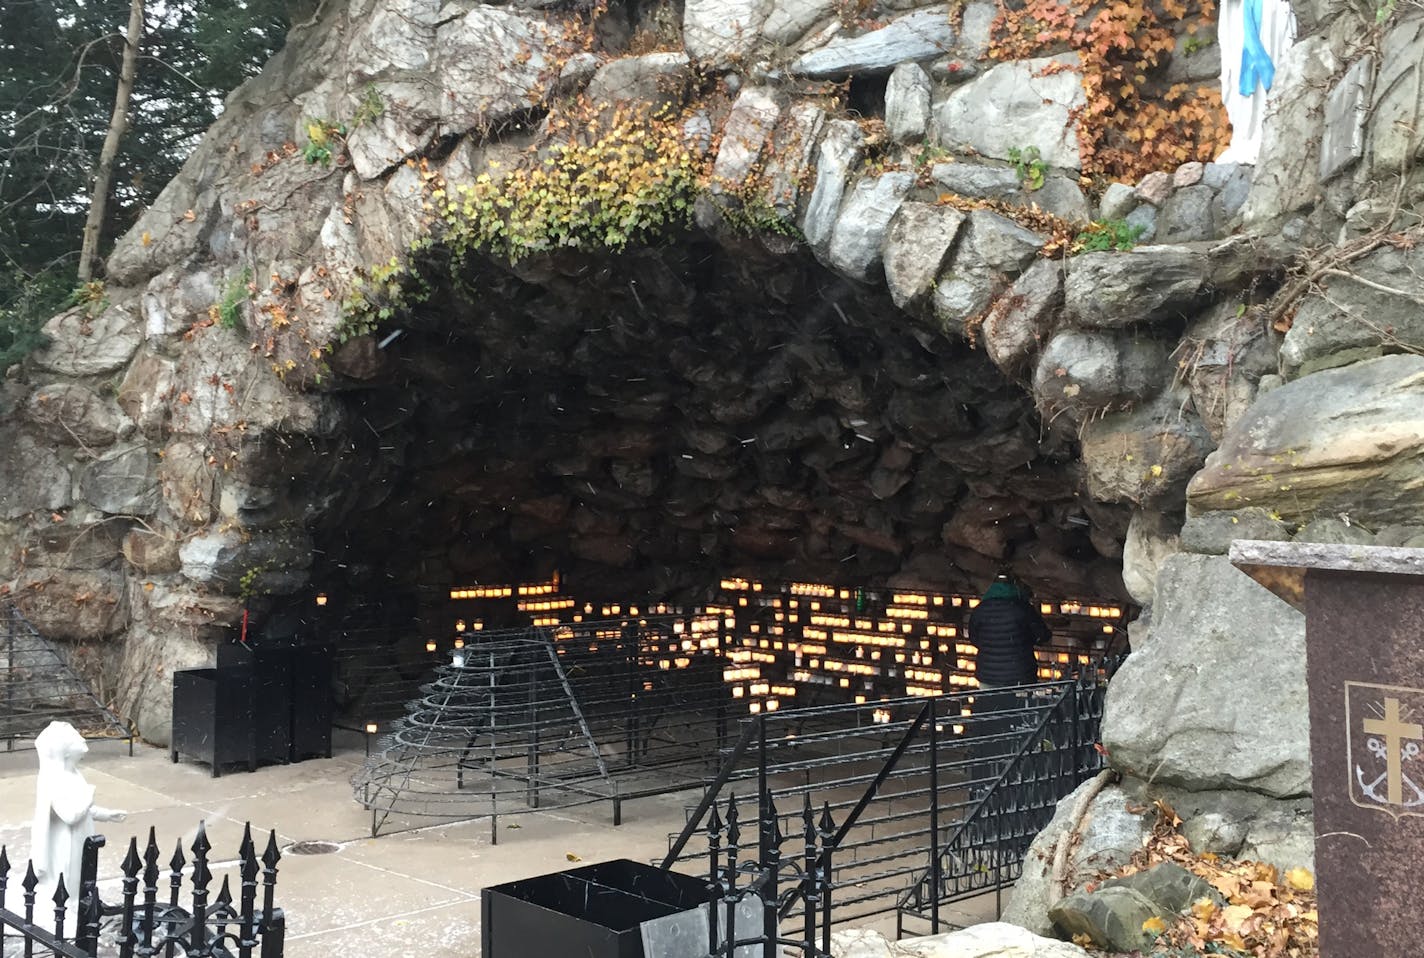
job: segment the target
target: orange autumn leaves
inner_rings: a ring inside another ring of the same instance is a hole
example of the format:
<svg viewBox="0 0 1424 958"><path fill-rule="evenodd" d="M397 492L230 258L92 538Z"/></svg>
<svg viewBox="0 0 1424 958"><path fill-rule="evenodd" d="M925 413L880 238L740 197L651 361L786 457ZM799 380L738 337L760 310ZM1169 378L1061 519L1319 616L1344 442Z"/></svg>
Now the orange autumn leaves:
<svg viewBox="0 0 1424 958"><path fill-rule="evenodd" d="M1130 874L1170 860L1209 883L1221 895L1221 901L1202 897L1174 922L1153 919L1143 930L1159 934L1158 949L1185 949L1188 954L1234 954L1256 958L1318 958L1318 919L1312 873L1303 867L1280 872L1275 866L1261 862L1228 860L1209 853L1196 855L1178 829L1180 820L1170 806L1159 800L1156 804L1157 820L1149 842L1119 874Z"/></svg>
<svg viewBox="0 0 1424 958"><path fill-rule="evenodd" d="M1086 101L1077 118L1083 175L1133 182L1152 171L1173 169L1186 161L1211 161L1229 141L1230 131L1217 85L1166 84L1159 75L1172 54L1191 55L1192 50L1178 50L1178 38L1169 24L1192 18L1188 33L1213 20L1216 0L1165 0L1157 5L1145 0L1030 0L1022 8L1012 9L1002 4L993 25L990 55L998 59L1022 59L1071 50L1079 54Z"/></svg>

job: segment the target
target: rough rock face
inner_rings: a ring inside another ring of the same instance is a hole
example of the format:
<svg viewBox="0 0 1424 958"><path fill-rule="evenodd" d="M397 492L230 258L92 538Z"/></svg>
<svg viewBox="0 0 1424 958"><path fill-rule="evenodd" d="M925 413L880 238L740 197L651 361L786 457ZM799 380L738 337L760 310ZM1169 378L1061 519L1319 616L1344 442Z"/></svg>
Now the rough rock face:
<svg viewBox="0 0 1424 958"><path fill-rule="evenodd" d="M1150 821L1128 810L1135 798L1118 786L1111 785L1103 789L1078 827L1080 838L1069 861L1070 887L1076 887L1098 872L1110 870L1126 863L1150 832ZM1054 926L1048 916L1052 894L1050 888L1055 846L1068 832L1079 795L1091 787L1091 783L1086 783L1060 802L1054 817L1036 839L1026 855L1022 875L1004 909L1003 919L1041 935L1052 935Z"/></svg>
<svg viewBox="0 0 1424 958"><path fill-rule="evenodd" d="M1313 836L1311 828L1311 803L1308 798L1276 799L1252 791L1192 791L1125 776L1120 784L1107 785L1084 809L1076 830L1077 837L1067 856L1064 886L1052 888L1053 865L1058 845L1065 839L1081 795L1092 786L1086 783L1059 803L1054 818L1035 840L1025 858L1023 873L1006 902L1002 919L1041 935L1062 934L1050 916L1051 904L1088 887L1100 887L1099 876L1125 865L1151 834L1153 803L1160 799L1168 804L1182 820L1181 831L1195 852L1267 862L1283 870L1300 867L1313 868Z"/></svg>
<svg viewBox="0 0 1424 958"><path fill-rule="evenodd" d="M1193 478L1188 494L1194 509L1205 510L1271 505L1281 519L1302 523L1319 516L1345 515L1368 528L1391 524L1418 524L1424 517L1424 502L1412 494L1424 484L1424 428L1417 414L1424 387L1424 357L1396 354L1301 377L1259 398L1224 437L1221 447L1208 459L1206 468Z"/></svg>
<svg viewBox="0 0 1424 958"><path fill-rule="evenodd" d="M1071 54L1000 64L986 58L996 6L971 1L952 22L942 6L907 0L870 4L849 21L831 0L689 0L680 7L627 4L590 49L582 21L560 6L405 0L329 3L254 80L235 92L185 167L108 258L106 304L53 317L50 343L0 384L0 586L53 637L115 648L118 703L150 739L164 741L171 670L200 663L248 604L258 616L312 586L374 593L563 571L588 592L684 594L730 571L968 589L1007 563L1044 593L1127 594L1153 611L1133 628L1134 656L1114 683L1105 735L1124 783L1097 800L1080 868L1132 845L1142 826L1123 817L1146 777L1179 789L1173 801L1204 846L1296 862L1308 831L1299 618L1214 557L1241 534L1414 543L1424 534L1417 421L1419 321L1419 185L1421 21L1405 4L1367 45L1334 12L1300 9L1301 42L1284 58L1270 97L1263 160L1254 168L1192 162L1090 195L1079 185L1083 81ZM452 268L435 197L537 161L579 94L607 107L664 111L708 179L692 224L626 250L548 248L513 264L475 254ZM1148 247L1057 257L1033 206L1072 221L1121 220ZM308 123L322 119L351 126L330 167L301 159ZM1039 863L1029 862L1014 917L1035 927L1047 920ZM352 298L391 295L392 317L374 333L352 323ZM1171 81L1214 82L1210 47L1164 65ZM393 266L417 274L404 293L376 279ZM1399 204L1378 186L1403 171Z"/></svg>
<svg viewBox="0 0 1424 958"><path fill-rule="evenodd" d="M997 159L1010 159L1010 151L1033 146L1039 150L1044 163L1052 167L1077 168L1080 162L1074 117L1086 102L1079 76L1074 69L1076 55L999 64L953 91L936 109L932 130L934 140L948 149L971 148L979 154Z"/></svg>
<svg viewBox="0 0 1424 958"><path fill-rule="evenodd" d="M1310 793L1310 774L1304 682L1304 621L1301 615L1232 567L1226 558L1182 554L1167 559L1157 577L1151 636L1128 658L1108 689L1102 735L1115 767L1135 776L1191 790L1244 789L1283 799Z"/></svg>

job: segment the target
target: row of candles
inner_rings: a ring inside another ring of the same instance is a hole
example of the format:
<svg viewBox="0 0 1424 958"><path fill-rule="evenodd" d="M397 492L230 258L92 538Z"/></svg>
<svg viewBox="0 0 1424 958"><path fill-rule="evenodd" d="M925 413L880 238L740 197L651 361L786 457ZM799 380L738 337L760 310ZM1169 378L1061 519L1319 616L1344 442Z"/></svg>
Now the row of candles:
<svg viewBox="0 0 1424 958"><path fill-rule="evenodd" d="M734 698L746 701L750 712L773 711L815 686L861 703L901 696L936 696L953 689L971 690L979 684L974 676L977 649L962 633L963 619L980 603L977 596L907 590L864 590L810 582L768 582L730 577L719 582L719 602L688 611L668 604L582 603L563 593L556 577L544 582L450 588L450 600L512 600L533 626L552 628L556 642L589 637L585 631L558 627L608 619L674 615L687 616L673 627L675 636L664 648L652 644L646 666L666 670L688 668L696 655L717 654L724 660L723 679ZM1039 649L1039 678L1050 681L1094 665L1093 637L1102 640L1118 629L1125 612L1120 605L1069 600L1039 603L1040 612L1054 620L1068 639L1086 644L1087 650ZM454 621L455 662L462 663L469 634L484 629L484 621L464 614ZM430 640L426 651L438 652L440 643ZM590 651L596 650L597 634L590 641Z"/></svg>

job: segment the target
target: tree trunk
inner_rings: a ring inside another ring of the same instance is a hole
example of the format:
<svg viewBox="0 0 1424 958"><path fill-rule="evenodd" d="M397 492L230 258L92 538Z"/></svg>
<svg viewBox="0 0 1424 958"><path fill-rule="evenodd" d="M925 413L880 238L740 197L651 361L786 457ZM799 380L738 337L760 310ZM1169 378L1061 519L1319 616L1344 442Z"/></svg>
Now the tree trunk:
<svg viewBox="0 0 1424 958"><path fill-rule="evenodd" d="M143 0L132 0L120 75L111 120L101 151L92 189L89 209L84 229L78 276L81 283L91 282L98 255L98 246L110 191L115 159L128 124L128 105L135 81L137 56L142 38L144 6Z"/></svg>

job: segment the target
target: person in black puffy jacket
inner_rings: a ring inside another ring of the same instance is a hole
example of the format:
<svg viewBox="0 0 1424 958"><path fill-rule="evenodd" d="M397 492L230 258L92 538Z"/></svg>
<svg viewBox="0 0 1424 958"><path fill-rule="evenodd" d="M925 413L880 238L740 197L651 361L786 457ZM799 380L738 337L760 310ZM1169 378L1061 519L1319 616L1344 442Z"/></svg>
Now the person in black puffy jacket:
<svg viewBox="0 0 1424 958"><path fill-rule="evenodd" d="M1034 653L1035 645L1049 643L1051 632L1036 608L1027 600L1018 586L1007 575L1000 575L988 589L968 620L968 638L978 649L976 673L981 688L994 688L1027 684L1037 681L1037 669Z"/></svg>
<svg viewBox="0 0 1424 958"><path fill-rule="evenodd" d="M1036 608L1008 575L1000 575L990 586L968 620L968 638L978 649L976 673L980 688L973 698L972 711L978 717L971 727L971 754L974 758L970 772L971 797L978 799L988 791L1019 746L1015 723L1026 703L1025 692L1012 690L1014 686L1027 685L1038 681L1034 647L1051 641L1051 632Z"/></svg>

